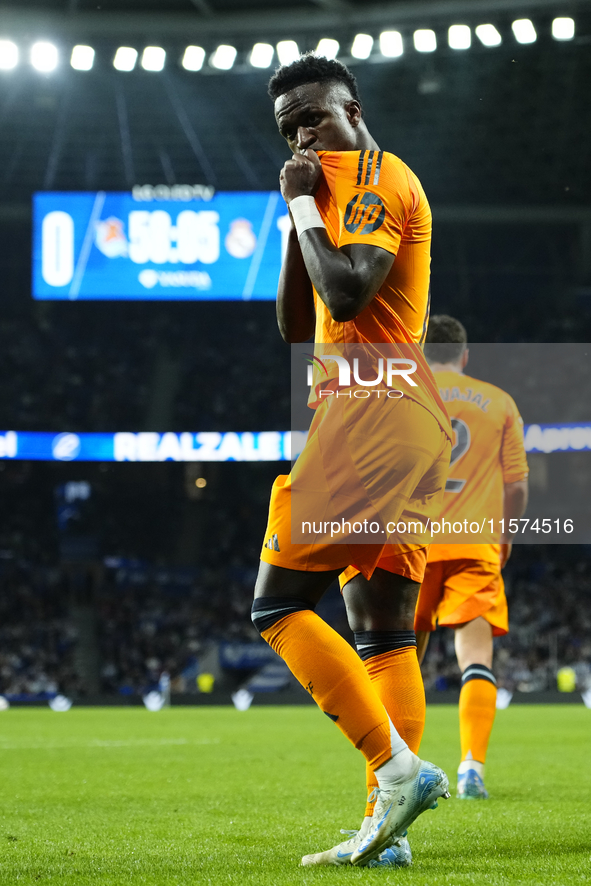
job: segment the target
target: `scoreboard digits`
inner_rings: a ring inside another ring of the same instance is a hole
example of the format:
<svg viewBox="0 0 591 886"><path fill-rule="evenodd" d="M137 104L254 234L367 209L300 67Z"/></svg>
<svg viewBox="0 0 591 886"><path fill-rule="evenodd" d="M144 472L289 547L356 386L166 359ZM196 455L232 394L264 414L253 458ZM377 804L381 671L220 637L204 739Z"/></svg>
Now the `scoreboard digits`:
<svg viewBox="0 0 591 886"><path fill-rule="evenodd" d="M213 264L218 260L220 253L219 213L209 210L198 212L191 210L184 210L179 213L174 226L170 213L163 210L135 210L129 213L129 258L136 264L154 263L159 264L180 262L189 265L199 262L206 264Z"/></svg>
<svg viewBox="0 0 591 886"><path fill-rule="evenodd" d="M74 272L74 223L72 217L64 211L54 211L46 215L42 224L42 272L43 278L48 285L54 287L66 286L71 282Z"/></svg>

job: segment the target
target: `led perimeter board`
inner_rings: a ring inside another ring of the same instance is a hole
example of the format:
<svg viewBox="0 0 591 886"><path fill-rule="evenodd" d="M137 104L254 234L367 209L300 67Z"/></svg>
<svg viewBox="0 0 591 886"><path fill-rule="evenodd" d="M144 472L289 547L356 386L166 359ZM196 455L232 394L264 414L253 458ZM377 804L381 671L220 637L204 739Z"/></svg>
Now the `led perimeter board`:
<svg viewBox="0 0 591 886"><path fill-rule="evenodd" d="M278 192L221 192L197 199L187 199L183 191L181 199L145 200L135 192L40 192L33 196L33 297L37 299L196 300L270 300L276 297L282 250L290 224L285 204Z"/></svg>

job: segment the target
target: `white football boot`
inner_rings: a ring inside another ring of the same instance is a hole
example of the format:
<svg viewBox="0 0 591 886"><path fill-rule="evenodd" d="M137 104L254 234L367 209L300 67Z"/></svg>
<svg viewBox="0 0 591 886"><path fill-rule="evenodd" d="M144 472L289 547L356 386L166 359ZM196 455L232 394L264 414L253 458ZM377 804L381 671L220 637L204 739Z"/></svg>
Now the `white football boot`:
<svg viewBox="0 0 591 886"><path fill-rule="evenodd" d="M303 857L301 863L303 866L314 865L343 865L350 864L351 856L361 839L363 839L369 831L372 821L371 817L365 817L359 830L347 830L341 829L342 834L349 835L349 839L323 852L307 855Z"/></svg>
<svg viewBox="0 0 591 886"><path fill-rule="evenodd" d="M366 836L358 840L358 845L354 848L350 858L351 863L358 866L367 866L368 862L375 859L387 848L400 838L421 813L430 808L436 808L438 798L449 798L449 784L446 774L438 767L428 762L417 759L410 778L387 789L375 788L377 798L371 826Z"/></svg>
<svg viewBox="0 0 591 886"><path fill-rule="evenodd" d="M412 863L412 854L409 842L405 837L401 837L400 839L382 851L378 857L369 861L365 866L369 868L385 867L392 868L398 868L410 866Z"/></svg>
<svg viewBox="0 0 591 886"><path fill-rule="evenodd" d="M466 759L460 762L458 769L457 794L457 799L469 800L488 799L488 793L484 785L484 772L485 768L484 763L474 760L470 750Z"/></svg>
<svg viewBox="0 0 591 886"><path fill-rule="evenodd" d="M309 855L303 857L301 862L302 866L315 865L343 865L350 864L350 860L353 850L368 832L372 821L371 817L366 817L359 831L341 829L341 833L349 835L349 839L326 851ZM368 862L366 867L393 867L397 868L410 866L412 862L412 854L409 843L405 835L385 849L377 858Z"/></svg>

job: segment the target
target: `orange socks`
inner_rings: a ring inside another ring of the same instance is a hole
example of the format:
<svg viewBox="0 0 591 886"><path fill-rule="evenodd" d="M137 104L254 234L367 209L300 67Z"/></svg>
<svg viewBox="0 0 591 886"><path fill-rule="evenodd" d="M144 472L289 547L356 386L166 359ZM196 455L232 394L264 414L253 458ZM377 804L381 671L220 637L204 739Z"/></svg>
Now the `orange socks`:
<svg viewBox="0 0 591 886"><path fill-rule="evenodd" d="M352 647L337 633L310 609L299 609L267 626L265 621L276 616L278 610L264 609L279 598L258 598L253 609L253 621L260 631L262 636L283 659L299 682L308 690L323 712L329 716L343 733L364 755L369 766L373 771L407 746L391 725L386 712L362 662Z"/></svg>
<svg viewBox="0 0 591 886"><path fill-rule="evenodd" d="M407 646L367 658L364 663L371 680L393 724L413 753L418 753L424 729L426 708L424 687L415 646ZM366 765L366 776L368 796L377 785L377 781L370 767ZM365 815L372 816L375 802L367 803Z"/></svg>
<svg viewBox="0 0 591 886"><path fill-rule="evenodd" d="M459 706L460 733L462 762L469 757L484 764L496 711L496 698L497 694L496 683L490 669L483 665L475 664L470 666L463 672Z"/></svg>
<svg viewBox="0 0 591 886"><path fill-rule="evenodd" d="M364 663L372 683L397 730L404 739L413 753L418 752L424 729L426 709L424 685L418 661L416 647L412 646L394 650L368 659Z"/></svg>

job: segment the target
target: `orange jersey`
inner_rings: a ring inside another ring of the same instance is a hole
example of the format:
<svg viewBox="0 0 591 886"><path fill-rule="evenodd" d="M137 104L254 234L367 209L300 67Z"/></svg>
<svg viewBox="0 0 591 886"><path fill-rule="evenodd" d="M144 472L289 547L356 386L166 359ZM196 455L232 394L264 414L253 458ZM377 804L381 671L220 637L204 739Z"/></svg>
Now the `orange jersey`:
<svg viewBox="0 0 591 886"><path fill-rule="evenodd" d="M429 313L430 248L431 238L431 211L420 182L407 166L397 157L387 152L366 150L341 152L319 152L324 175L315 199L329 238L336 247L361 243L382 248L396 257L384 282L370 303L353 320L342 322L334 321L319 295L314 291L316 308L315 353L320 357L334 349L317 347L334 343L346 345L357 343L399 344L403 347L392 349L391 354L416 361L416 387L403 389L405 394L429 410L449 436L450 432L448 419L438 394L436 384L420 348L425 338ZM328 375L333 379L338 373L333 364ZM314 385L327 381L316 373ZM312 394L311 405L316 406L320 400Z"/></svg>
<svg viewBox="0 0 591 886"><path fill-rule="evenodd" d="M451 420L454 436L452 453L441 518L450 522L474 521L488 528L490 519L494 521L492 538L498 538L500 533L500 521L503 517L504 484L527 479L528 468L523 438L523 422L513 399L504 391L493 385L454 371L435 372L440 394ZM432 544L428 560L473 559L495 563L499 562L500 545L492 544Z"/></svg>
<svg viewBox="0 0 591 886"><path fill-rule="evenodd" d="M338 247L359 243L380 247L396 256L390 272L372 302L355 318L343 323L334 321L324 303L316 296L316 342L424 342L429 312L430 250L432 221L430 208L420 182L407 166L390 152L367 151L319 152L325 178L315 198L331 242Z"/></svg>

